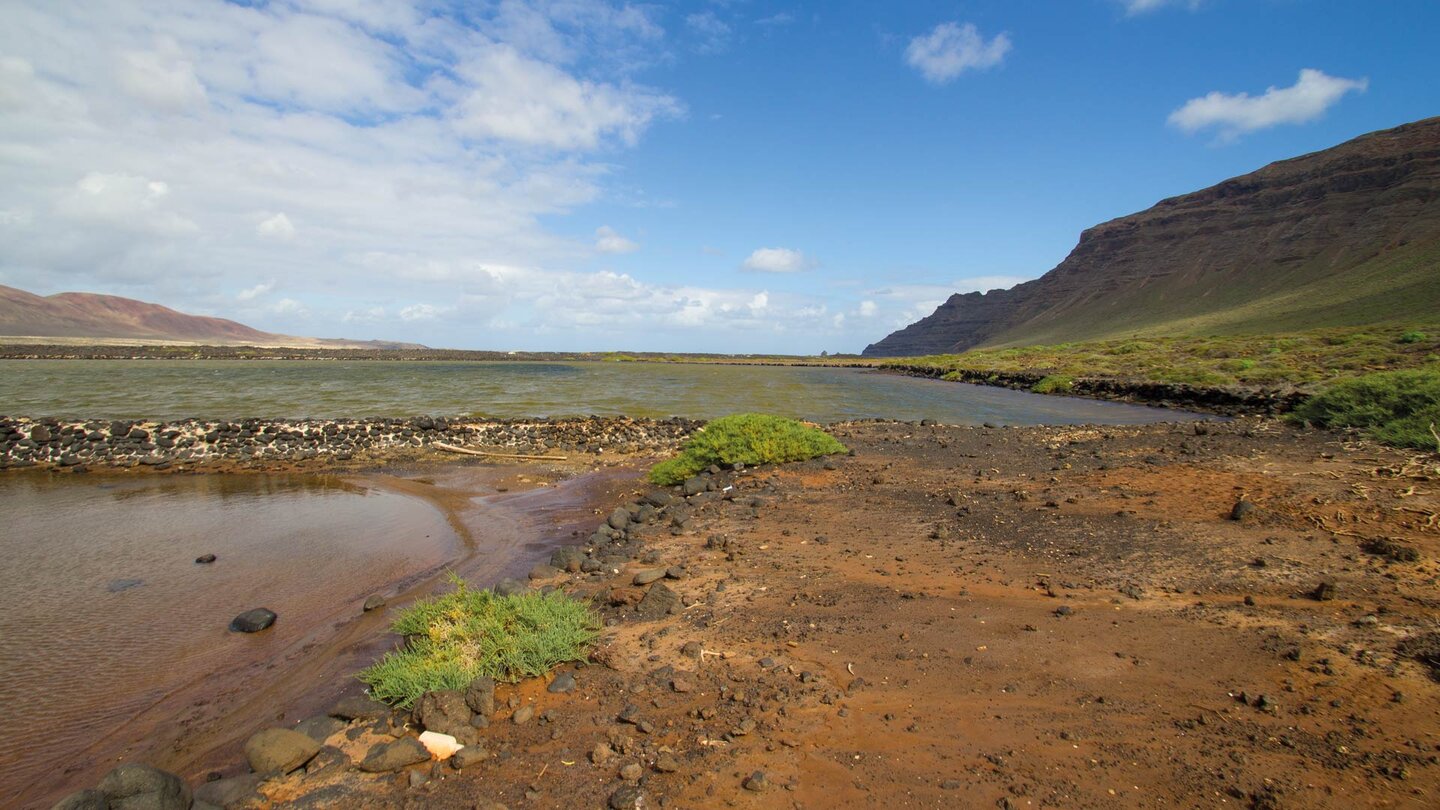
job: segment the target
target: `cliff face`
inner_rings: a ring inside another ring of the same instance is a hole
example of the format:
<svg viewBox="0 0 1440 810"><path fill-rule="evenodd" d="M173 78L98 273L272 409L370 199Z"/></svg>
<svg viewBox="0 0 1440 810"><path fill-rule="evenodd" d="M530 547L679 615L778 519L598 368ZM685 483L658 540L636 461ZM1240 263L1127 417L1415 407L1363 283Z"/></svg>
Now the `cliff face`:
<svg viewBox="0 0 1440 810"><path fill-rule="evenodd" d="M1398 321L1440 312L1440 117L1360 137L1328 150L1280 162L1198 192L1165 200L1145 211L1108 222L1085 231L1070 256L1043 277L1008 290L953 296L934 313L866 348L867 356L899 356L962 351L971 347L1053 343L1133 334L1259 332Z"/></svg>

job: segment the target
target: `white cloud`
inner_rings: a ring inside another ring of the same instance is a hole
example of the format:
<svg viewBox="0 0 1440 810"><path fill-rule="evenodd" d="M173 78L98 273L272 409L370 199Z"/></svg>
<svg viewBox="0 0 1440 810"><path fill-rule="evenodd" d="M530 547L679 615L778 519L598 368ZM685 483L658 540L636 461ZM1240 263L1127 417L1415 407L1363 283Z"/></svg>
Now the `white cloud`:
<svg viewBox="0 0 1440 810"><path fill-rule="evenodd" d="M878 310L877 304L871 300L865 300L860 303L858 311L860 316L868 318L874 316Z"/></svg>
<svg viewBox="0 0 1440 810"><path fill-rule="evenodd" d="M639 244L618 234L614 229L608 226L601 226L595 231L596 236L595 249L601 253L610 254L620 254L636 252L640 248Z"/></svg>
<svg viewBox="0 0 1440 810"><path fill-rule="evenodd" d="M285 213L281 212L263 219L256 227L256 233L259 237L283 240L291 239L295 234L295 229L291 221Z"/></svg>
<svg viewBox="0 0 1440 810"><path fill-rule="evenodd" d="M444 311L442 308L428 304L415 304L404 307L399 310L399 317L405 321L412 321L431 320L441 315Z"/></svg>
<svg viewBox="0 0 1440 810"><path fill-rule="evenodd" d="M152 109L174 111L186 110L202 106L206 103L205 90L196 76L193 63L185 58L184 52L173 39L166 37L161 39L154 50L127 51L119 56L118 77L121 88L128 94Z"/></svg>
<svg viewBox="0 0 1440 810"><path fill-rule="evenodd" d="M271 314L279 316L291 316L304 317L309 315L309 309L301 302L292 298L282 298L269 308Z"/></svg>
<svg viewBox="0 0 1440 810"><path fill-rule="evenodd" d="M242 290L236 296L237 300L244 302L251 301L268 293L273 290L276 283L272 280L258 284L252 287Z"/></svg>
<svg viewBox="0 0 1440 810"><path fill-rule="evenodd" d="M938 25L927 34L913 38L906 49L905 56L907 64L919 70L926 80L936 84L943 84L953 80L967 70L982 70L998 65L1012 48L1012 42L1007 34L1001 33L987 41L973 24L967 23L962 26L954 22L946 22Z"/></svg>
<svg viewBox="0 0 1440 810"><path fill-rule="evenodd" d="M631 145L655 118L679 116L682 106L668 95L633 86L601 83L576 78L558 67L526 57L508 45L487 46L457 65L457 73L468 85L454 109L453 126L465 137L505 141L569 150L594 150L607 137L615 136Z"/></svg>
<svg viewBox="0 0 1440 810"><path fill-rule="evenodd" d="M1203 0L1118 0L1124 7L1127 14L1132 16L1146 13L1167 7L1183 7L1193 11L1202 6Z"/></svg>
<svg viewBox="0 0 1440 810"><path fill-rule="evenodd" d="M795 21L795 16L787 12L780 12L775 14L759 18L755 20L755 24L764 27L776 27L790 24Z"/></svg>
<svg viewBox="0 0 1440 810"><path fill-rule="evenodd" d="M760 272L783 273L791 273L810 269L816 265L813 259L804 255L800 250L778 247L776 248L759 248L752 252L744 261L742 267L747 270Z"/></svg>
<svg viewBox="0 0 1440 810"><path fill-rule="evenodd" d="M343 323L353 323L372 324L382 321L386 316L386 311L383 307L377 306L354 310L347 311L342 317Z"/></svg>
<svg viewBox="0 0 1440 810"><path fill-rule="evenodd" d="M732 31L731 26L719 18L713 10L689 14L685 19L685 25L697 39L696 50L700 53L712 54L724 51L728 46Z"/></svg>
<svg viewBox="0 0 1440 810"><path fill-rule="evenodd" d="M1300 71L1296 85L1284 88L1269 87L1261 96L1251 96L1246 93L1227 94L1216 91L1187 102L1169 115L1168 124L1189 133L1212 127L1218 128L1223 141L1233 139L1243 134L1283 124L1298 124L1316 120L1349 92L1364 92L1368 87L1368 79L1348 79L1329 76L1321 71L1307 68Z"/></svg>

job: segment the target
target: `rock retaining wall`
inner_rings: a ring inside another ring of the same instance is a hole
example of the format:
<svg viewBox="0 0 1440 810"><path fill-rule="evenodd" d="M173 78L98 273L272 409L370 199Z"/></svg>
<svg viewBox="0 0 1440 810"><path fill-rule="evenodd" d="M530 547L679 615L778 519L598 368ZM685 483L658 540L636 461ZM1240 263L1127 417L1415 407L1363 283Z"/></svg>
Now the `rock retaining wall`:
<svg viewBox="0 0 1440 810"><path fill-rule="evenodd" d="M679 417L659 420L618 417L536 420L477 420L422 416L413 418L205 421L64 420L49 418L0 417L0 469L39 466L75 468L82 466L167 468L174 465L224 462L298 462L322 458L344 462L361 454L424 448L438 442L527 453L541 453L553 450L590 453L606 451L626 453L668 451L703 423Z"/></svg>

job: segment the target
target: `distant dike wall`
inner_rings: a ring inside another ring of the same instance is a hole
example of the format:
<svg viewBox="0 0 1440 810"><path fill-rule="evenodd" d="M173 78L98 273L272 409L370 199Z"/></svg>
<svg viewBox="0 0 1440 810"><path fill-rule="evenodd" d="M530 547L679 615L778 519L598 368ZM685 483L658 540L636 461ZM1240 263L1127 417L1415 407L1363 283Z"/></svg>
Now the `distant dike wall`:
<svg viewBox="0 0 1440 810"><path fill-rule="evenodd" d="M1295 389L1259 389L1195 386L1189 384L1122 380L1106 378L1074 378L1069 395L1089 398L1188 410L1229 416L1276 415L1291 411L1309 396ZM931 366L898 364L879 367L884 370L906 375L938 379L954 373L956 382L995 386L1028 391L1048 375L1034 372L1003 372L976 370L954 370Z"/></svg>

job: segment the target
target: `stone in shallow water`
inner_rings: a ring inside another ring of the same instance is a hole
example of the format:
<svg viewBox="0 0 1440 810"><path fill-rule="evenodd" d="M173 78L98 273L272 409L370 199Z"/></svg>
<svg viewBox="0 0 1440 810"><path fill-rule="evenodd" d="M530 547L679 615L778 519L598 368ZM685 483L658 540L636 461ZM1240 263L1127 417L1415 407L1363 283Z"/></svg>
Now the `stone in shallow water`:
<svg viewBox="0 0 1440 810"><path fill-rule="evenodd" d="M386 605L386 601L384 597L378 594L375 594L368 597L363 604L363 611L368 612L375 610Z"/></svg>
<svg viewBox="0 0 1440 810"><path fill-rule="evenodd" d="M233 619L228 628L233 632L255 633L271 626L277 618L277 614L266 608L255 608L240 614Z"/></svg>
<svg viewBox="0 0 1440 810"><path fill-rule="evenodd" d="M107 585L107 591L114 593L122 592L143 585L143 580L139 579L118 579L110 581Z"/></svg>
<svg viewBox="0 0 1440 810"><path fill-rule="evenodd" d="M123 764L110 771L96 787L107 796L112 808L143 807L155 810L189 810L193 799L190 787L177 776L143 764Z"/></svg>
<svg viewBox="0 0 1440 810"><path fill-rule="evenodd" d="M195 559L195 563L200 564L207 564L214 563L217 558L215 554L211 553L207 553L200 556Z"/></svg>

